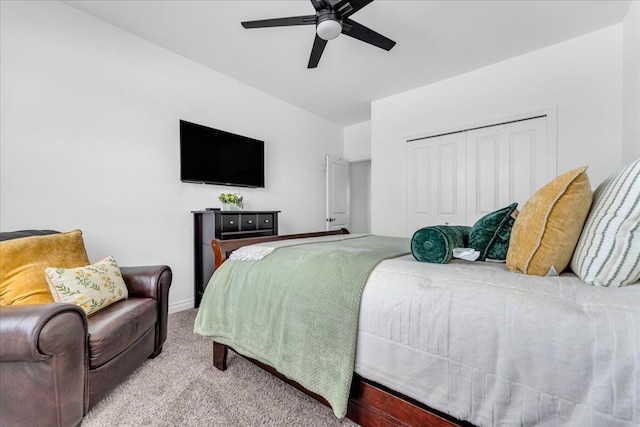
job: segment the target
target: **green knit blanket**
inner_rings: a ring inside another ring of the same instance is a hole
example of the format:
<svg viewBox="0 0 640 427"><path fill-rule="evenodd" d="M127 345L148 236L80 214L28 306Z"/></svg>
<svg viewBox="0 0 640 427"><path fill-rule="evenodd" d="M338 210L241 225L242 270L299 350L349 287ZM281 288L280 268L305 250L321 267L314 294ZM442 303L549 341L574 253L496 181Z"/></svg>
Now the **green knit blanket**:
<svg viewBox="0 0 640 427"><path fill-rule="evenodd" d="M261 261L239 261L227 260L215 273L207 285L195 323L194 332L231 347L238 352L273 367L286 376L327 400L338 418L345 417L354 366L358 321L361 295L370 272L382 260L410 253L410 239L367 235L351 239L277 248Z"/></svg>

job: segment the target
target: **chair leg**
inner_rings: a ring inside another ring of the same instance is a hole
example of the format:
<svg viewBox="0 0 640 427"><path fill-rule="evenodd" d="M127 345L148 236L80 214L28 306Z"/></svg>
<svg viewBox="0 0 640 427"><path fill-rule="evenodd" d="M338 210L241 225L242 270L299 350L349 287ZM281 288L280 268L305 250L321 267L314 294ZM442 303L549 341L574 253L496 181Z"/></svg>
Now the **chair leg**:
<svg viewBox="0 0 640 427"><path fill-rule="evenodd" d="M163 346L159 346L149 357L150 359L154 359L157 356L162 352Z"/></svg>

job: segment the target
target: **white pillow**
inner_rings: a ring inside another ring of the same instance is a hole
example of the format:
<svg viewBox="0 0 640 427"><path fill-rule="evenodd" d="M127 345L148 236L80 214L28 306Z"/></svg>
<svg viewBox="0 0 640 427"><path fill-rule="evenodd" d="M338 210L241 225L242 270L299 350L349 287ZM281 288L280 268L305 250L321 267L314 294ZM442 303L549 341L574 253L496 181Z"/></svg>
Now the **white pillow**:
<svg viewBox="0 0 640 427"><path fill-rule="evenodd" d="M68 269L52 267L46 268L45 274L50 290L55 302L68 302L82 307L85 311L89 315L117 301L128 297L128 291L120 270L114 258L109 256L102 260L89 266Z"/></svg>
<svg viewBox="0 0 640 427"><path fill-rule="evenodd" d="M613 174L594 191L593 203L571 261L571 270L584 281L590 284L606 287L619 287L640 281L640 158Z"/></svg>

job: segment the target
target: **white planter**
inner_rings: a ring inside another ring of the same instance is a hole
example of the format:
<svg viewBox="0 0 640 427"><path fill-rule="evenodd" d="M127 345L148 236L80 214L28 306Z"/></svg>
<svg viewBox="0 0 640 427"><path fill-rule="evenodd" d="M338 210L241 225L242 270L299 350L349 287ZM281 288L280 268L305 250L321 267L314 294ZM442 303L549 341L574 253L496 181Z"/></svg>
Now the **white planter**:
<svg viewBox="0 0 640 427"><path fill-rule="evenodd" d="M231 203L223 203L222 206L222 211L239 211L243 209L241 207Z"/></svg>

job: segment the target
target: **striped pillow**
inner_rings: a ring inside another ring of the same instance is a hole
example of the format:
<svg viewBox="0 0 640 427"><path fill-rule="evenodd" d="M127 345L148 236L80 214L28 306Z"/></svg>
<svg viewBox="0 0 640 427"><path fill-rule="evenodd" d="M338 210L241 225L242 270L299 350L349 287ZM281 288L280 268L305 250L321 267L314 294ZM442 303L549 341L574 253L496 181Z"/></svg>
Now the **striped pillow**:
<svg viewBox="0 0 640 427"><path fill-rule="evenodd" d="M616 172L598 186L594 193L594 201L571 262L571 270L584 281L590 284L607 287L618 287L627 285L640 280L640 158Z"/></svg>

